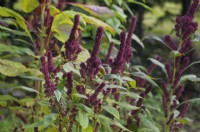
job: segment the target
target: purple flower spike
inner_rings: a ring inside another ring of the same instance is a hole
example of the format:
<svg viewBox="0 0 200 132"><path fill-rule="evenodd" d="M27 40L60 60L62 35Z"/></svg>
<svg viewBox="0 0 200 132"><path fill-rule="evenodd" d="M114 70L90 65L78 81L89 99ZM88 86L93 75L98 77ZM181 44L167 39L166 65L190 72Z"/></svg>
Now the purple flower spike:
<svg viewBox="0 0 200 132"><path fill-rule="evenodd" d="M169 93L168 93L166 84L163 80L161 83L161 85L163 92L164 95L167 100L168 102L169 100Z"/></svg>
<svg viewBox="0 0 200 132"><path fill-rule="evenodd" d="M173 41L171 37L172 36L166 35L164 39L165 41L172 50L177 50L177 46L176 45Z"/></svg>
<svg viewBox="0 0 200 132"><path fill-rule="evenodd" d="M99 27L97 30L96 35L95 42L91 56L95 58L97 58L99 53L100 45L102 40L103 34L103 27Z"/></svg>
<svg viewBox="0 0 200 132"><path fill-rule="evenodd" d="M176 91L176 98L177 100L181 97L183 89L183 86L178 86L177 90Z"/></svg>
<svg viewBox="0 0 200 132"><path fill-rule="evenodd" d="M68 72L66 76L67 76L66 88L67 86L67 94L70 98L71 97L73 85L73 75L70 71L69 74Z"/></svg>
<svg viewBox="0 0 200 132"><path fill-rule="evenodd" d="M165 65L165 66L167 73L168 79L171 83L172 81L172 73L170 64L169 63Z"/></svg>
<svg viewBox="0 0 200 132"><path fill-rule="evenodd" d="M163 94L162 97L163 108L165 116L166 118L168 115L168 111L167 104L167 100L165 96Z"/></svg>
<svg viewBox="0 0 200 132"><path fill-rule="evenodd" d="M100 46L102 40L103 34L103 28L101 27L100 26L97 30L95 41L95 42L91 56L86 62L87 63L82 63L80 64L81 70L80 68L81 75L84 79L87 75L88 77L89 75L90 79L93 79L100 69L101 61L98 57Z"/></svg>
<svg viewBox="0 0 200 132"><path fill-rule="evenodd" d="M53 95L53 91L57 89L56 88L55 84L51 82L50 76L48 68L46 61L45 56L41 56L40 60L41 62L41 72L43 73L45 80L44 88L45 87L46 88L45 91L47 95L48 96L52 96Z"/></svg>
<svg viewBox="0 0 200 132"><path fill-rule="evenodd" d="M120 41L121 41L119 49L117 56L114 61L113 64L111 73L113 74L121 72L124 70L124 66L125 62L124 55L125 51L124 53L125 49L126 41L126 34L125 32L121 32L120 37Z"/></svg>
<svg viewBox="0 0 200 132"><path fill-rule="evenodd" d="M129 30L129 32L126 40L126 44L125 51L126 51L124 55L124 57L127 63L129 62L132 56L132 51L133 51L131 47L131 42L133 33L135 29L137 18L136 17L132 17L131 26Z"/></svg>
<svg viewBox="0 0 200 132"><path fill-rule="evenodd" d="M47 52L48 64L48 68L49 72L53 72L55 70L53 62L52 52L50 50L48 51Z"/></svg>
<svg viewBox="0 0 200 132"><path fill-rule="evenodd" d="M106 84L105 83L101 83L97 89L96 89L94 93L91 97L91 98L95 100L96 99L98 95L102 90Z"/></svg>
<svg viewBox="0 0 200 132"><path fill-rule="evenodd" d="M110 57L114 46L114 44L115 43L111 42L108 50L108 53L107 53L105 62L108 64L109 64Z"/></svg>
<svg viewBox="0 0 200 132"><path fill-rule="evenodd" d="M74 24L69 37L69 40L74 40L75 38L76 30L77 32L80 21L80 16L78 15L76 15L74 19Z"/></svg>
<svg viewBox="0 0 200 132"><path fill-rule="evenodd" d="M184 104L181 106L181 110L179 115L177 116L180 117L181 117L181 118L185 116L185 115L188 110L189 105L188 104Z"/></svg>
<svg viewBox="0 0 200 132"><path fill-rule="evenodd" d="M200 1L198 0L194 0L192 4L191 4L189 9L187 13L187 16L194 18L194 15L198 7Z"/></svg>

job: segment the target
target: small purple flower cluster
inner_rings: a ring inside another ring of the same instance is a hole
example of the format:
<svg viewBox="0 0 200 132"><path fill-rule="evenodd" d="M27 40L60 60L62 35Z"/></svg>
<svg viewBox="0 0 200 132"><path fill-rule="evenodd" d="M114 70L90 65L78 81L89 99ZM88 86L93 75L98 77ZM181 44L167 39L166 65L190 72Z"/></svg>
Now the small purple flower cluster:
<svg viewBox="0 0 200 132"><path fill-rule="evenodd" d="M74 19L74 24L72 29L68 40L66 41L65 46L65 52L61 55L70 61L73 61L77 59L78 54L81 52L81 48L79 44L79 40L77 39L76 38L76 33L78 32L78 28L80 20L80 16L78 15L76 15Z"/></svg>
<svg viewBox="0 0 200 132"><path fill-rule="evenodd" d="M57 78L53 79L55 80L53 81L52 82L51 75L55 75L59 70L59 68L55 68L53 62L52 54L51 51L48 51L46 55L47 56L47 60L46 62L46 58L45 56L41 56L40 60L41 62L41 69L40 69L44 76L45 80L45 82L44 87L46 88L45 91L47 96L52 96L54 91L56 90Z"/></svg>
<svg viewBox="0 0 200 132"><path fill-rule="evenodd" d="M179 123L174 120L171 119L176 118L183 118L188 108L188 104L184 104L180 110L180 114L176 117L174 117L174 112L173 114L174 109L178 106L177 102L181 96L184 87L183 84L180 84L180 79L185 69L189 64L190 62L189 57L184 56L191 48L192 44L191 35L197 30L198 24L197 22L193 22L195 12L197 9L200 1L198 0L194 0L185 16L177 17L176 19L176 23L175 27L176 35L182 43L179 45L175 44L172 39L169 35L165 36L165 41L171 49L172 50L176 50L181 53L181 55L176 57L175 56L174 66L172 69L172 63L168 63L165 65L166 73L167 71L167 76L169 83L172 88L171 90L167 89L166 82L161 82L161 86L163 91L162 100L164 113L167 120L166 124L164 125L169 125L170 131L177 131L183 127L184 126L180 123ZM168 95L171 93L177 97L173 98Z"/></svg>
<svg viewBox="0 0 200 132"><path fill-rule="evenodd" d="M98 57L100 46L102 40L103 34L103 28L101 27L100 26L97 30L95 41L95 43L92 51L91 56L86 62L87 63L82 62L80 65L81 68L80 71L82 78L86 78L86 76L90 77L90 79L92 79L96 76L100 69L101 61L99 57Z"/></svg>

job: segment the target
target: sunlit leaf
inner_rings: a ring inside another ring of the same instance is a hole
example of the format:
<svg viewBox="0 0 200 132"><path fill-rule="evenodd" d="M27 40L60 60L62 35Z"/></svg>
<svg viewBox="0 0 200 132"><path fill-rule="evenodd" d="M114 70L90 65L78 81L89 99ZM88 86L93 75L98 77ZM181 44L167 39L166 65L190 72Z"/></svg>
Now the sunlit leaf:
<svg viewBox="0 0 200 132"><path fill-rule="evenodd" d="M31 39L32 39L31 35L26 24L24 19L21 15L14 11L5 7L0 7L0 16L5 17L14 17L16 19L17 23L21 28L25 30L25 31Z"/></svg>
<svg viewBox="0 0 200 132"><path fill-rule="evenodd" d="M71 20L66 12L63 12L55 16L52 24L51 31L54 32L55 32L54 35L58 40L64 43L68 38L72 28L73 24L72 20Z"/></svg>
<svg viewBox="0 0 200 132"><path fill-rule="evenodd" d="M62 96L62 94L59 90L55 90L54 93L58 102L59 102Z"/></svg>
<svg viewBox="0 0 200 132"><path fill-rule="evenodd" d="M86 5L78 3L67 2L69 3L67 4L71 4L71 5L79 7L83 9L93 15L99 17L104 17L102 18L110 17L115 15L112 10L108 9L110 8L94 5Z"/></svg>
<svg viewBox="0 0 200 132"><path fill-rule="evenodd" d="M20 63L19 62L15 62L13 61L0 59L0 73L5 75L8 76L16 76L27 71L26 67Z"/></svg>
<svg viewBox="0 0 200 132"><path fill-rule="evenodd" d="M88 127L89 123L89 120L86 114L86 113L79 111L76 116L76 121L83 127L81 128L85 128L84 129Z"/></svg>

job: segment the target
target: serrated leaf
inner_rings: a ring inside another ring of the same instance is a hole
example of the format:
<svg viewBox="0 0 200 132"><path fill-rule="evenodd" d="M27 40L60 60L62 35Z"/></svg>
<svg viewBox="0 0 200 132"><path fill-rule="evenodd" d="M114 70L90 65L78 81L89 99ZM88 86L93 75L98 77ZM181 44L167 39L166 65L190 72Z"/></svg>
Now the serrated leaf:
<svg viewBox="0 0 200 132"><path fill-rule="evenodd" d="M62 94L59 90L55 90L54 93L58 102L59 102L62 96Z"/></svg>
<svg viewBox="0 0 200 132"><path fill-rule="evenodd" d="M111 106L104 106L103 108L109 113L115 117L115 118L119 120L120 118L119 111L115 108Z"/></svg>
<svg viewBox="0 0 200 132"><path fill-rule="evenodd" d="M93 15L97 17L104 17L102 18L110 17L115 15L112 10L108 9L110 8L94 5L86 5L78 3L76 3L68 2L68 4L79 7L83 9Z"/></svg>
<svg viewBox="0 0 200 132"><path fill-rule="evenodd" d="M81 125L79 126L83 126L81 127L85 129L87 128L89 124L89 120L86 114L86 113L79 111L78 112L76 116L76 121Z"/></svg>
<svg viewBox="0 0 200 132"><path fill-rule="evenodd" d="M5 75L8 76L13 76L13 77L18 75L27 71L26 67L20 63L19 62L15 62L13 61L0 59L0 73Z"/></svg>

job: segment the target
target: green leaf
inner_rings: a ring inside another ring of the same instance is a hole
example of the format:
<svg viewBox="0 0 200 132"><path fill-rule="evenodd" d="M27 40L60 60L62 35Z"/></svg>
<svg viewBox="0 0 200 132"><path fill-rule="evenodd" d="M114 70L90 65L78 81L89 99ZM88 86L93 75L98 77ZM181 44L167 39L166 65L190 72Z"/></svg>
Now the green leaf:
<svg viewBox="0 0 200 132"><path fill-rule="evenodd" d="M26 48L14 46L2 44L0 42L0 52L9 52L15 54L27 54L33 56L34 56L33 50L32 52L29 48Z"/></svg>
<svg viewBox="0 0 200 132"><path fill-rule="evenodd" d="M108 100L109 104L110 103L116 104L126 109L131 110L136 110L141 108L139 107L137 107L129 104L125 102L117 102L112 100Z"/></svg>
<svg viewBox="0 0 200 132"><path fill-rule="evenodd" d="M127 91L127 89L125 87L117 85L109 84L108 83L105 87L105 88L110 89L116 88L117 89L122 89Z"/></svg>
<svg viewBox="0 0 200 132"><path fill-rule="evenodd" d="M196 82L200 82L200 78L197 78L197 76L192 74L188 74L190 75L186 75L182 76L179 83L183 83L189 80L189 81Z"/></svg>
<svg viewBox="0 0 200 132"><path fill-rule="evenodd" d="M158 36L150 35L151 36L146 36L141 40L144 41L146 39L153 39L163 44L169 48L170 49L172 49L168 46L170 45L168 45L160 38Z"/></svg>
<svg viewBox="0 0 200 132"><path fill-rule="evenodd" d="M94 132L93 128L90 124L86 129L82 129L82 132Z"/></svg>
<svg viewBox="0 0 200 132"><path fill-rule="evenodd" d="M89 120L86 114L86 113L79 111L78 112L76 116L76 120L82 127L82 128L86 129L87 128L89 124Z"/></svg>
<svg viewBox="0 0 200 132"><path fill-rule="evenodd" d="M137 87L136 85L136 81L134 80L127 83L132 87L130 88L132 88L136 89Z"/></svg>
<svg viewBox="0 0 200 132"><path fill-rule="evenodd" d="M17 23L21 28L25 30L25 31L31 39L32 39L31 35L26 24L24 19L21 15L14 11L5 7L0 7L0 16L5 17L14 17L15 18Z"/></svg>
<svg viewBox="0 0 200 132"><path fill-rule="evenodd" d="M177 121L182 124L189 124L193 121L191 119L187 118L176 118L176 122Z"/></svg>
<svg viewBox="0 0 200 132"><path fill-rule="evenodd" d="M123 130L127 132L132 132L129 130L118 122L117 121L113 121L112 124L115 125Z"/></svg>
<svg viewBox="0 0 200 132"><path fill-rule="evenodd" d="M134 34L132 35L132 39L136 41L142 48L144 48L144 44L143 43L140 39L139 37Z"/></svg>
<svg viewBox="0 0 200 132"><path fill-rule="evenodd" d="M141 98L138 94L131 92L120 92L120 94L128 96L136 99Z"/></svg>
<svg viewBox="0 0 200 132"><path fill-rule="evenodd" d="M134 76L136 76L143 79L147 81L151 84L156 87L160 87L151 79L151 77L142 72L135 72L131 74Z"/></svg>
<svg viewBox="0 0 200 132"><path fill-rule="evenodd" d="M90 24L98 26L102 26L104 29L110 31L113 35L115 33L114 29L110 26L102 21L96 18L89 16L84 15L83 17L86 22Z"/></svg>
<svg viewBox="0 0 200 132"><path fill-rule="evenodd" d="M88 50L84 48L82 48L82 50L78 55L76 62L78 63L85 62L90 56L90 54Z"/></svg>
<svg viewBox="0 0 200 132"><path fill-rule="evenodd" d="M55 15L60 13L60 10L58 9L54 6L50 6L49 8L51 17L52 16L56 16Z"/></svg>
<svg viewBox="0 0 200 132"><path fill-rule="evenodd" d="M78 104L77 106L83 111L87 112L89 114L93 114L93 110L89 107L83 104Z"/></svg>
<svg viewBox="0 0 200 132"><path fill-rule="evenodd" d="M7 102L5 101L0 101L0 106L2 107L6 107L7 106Z"/></svg>
<svg viewBox="0 0 200 132"><path fill-rule="evenodd" d="M32 128L42 126L44 124L43 121L38 121L40 122L36 122L32 124L23 126L23 128Z"/></svg>
<svg viewBox="0 0 200 132"><path fill-rule="evenodd" d="M64 71L67 72L73 72L80 76L80 72L74 68L74 65L70 62L63 65L63 67Z"/></svg>
<svg viewBox="0 0 200 132"><path fill-rule="evenodd" d="M17 101L17 98L14 97L10 95L0 95L0 101Z"/></svg>
<svg viewBox="0 0 200 132"><path fill-rule="evenodd" d="M3 30L10 32L10 33L22 36L29 36L25 33L20 31L9 29L11 28L4 27L0 25L0 29Z"/></svg>
<svg viewBox="0 0 200 132"><path fill-rule="evenodd" d="M182 55L180 52L176 51L172 51L171 53L170 51L170 55L174 58L175 58Z"/></svg>
<svg viewBox="0 0 200 132"><path fill-rule="evenodd" d="M90 13L90 14L95 16L97 17L101 17L106 18L111 17L115 15L112 10L108 9L110 8L94 5L86 5L78 3L67 2L69 3L67 4L71 4L71 5L79 7Z"/></svg>
<svg viewBox="0 0 200 132"><path fill-rule="evenodd" d="M115 108L111 106L104 106L103 108L109 113L115 117L115 118L119 120L120 118L119 111Z"/></svg>
<svg viewBox="0 0 200 132"><path fill-rule="evenodd" d="M54 37L55 37L60 41L63 43L65 43L65 42L68 38L70 33L73 26L73 23L69 17L69 15L65 12L61 12L61 13L55 16L52 24L51 31L56 33L54 33Z"/></svg>
<svg viewBox="0 0 200 132"><path fill-rule="evenodd" d="M142 128L149 128L146 130L149 130L149 132L160 132L159 128L156 126L154 122L150 120L145 116L140 114L139 116L141 120L141 124Z"/></svg>
<svg viewBox="0 0 200 132"><path fill-rule="evenodd" d="M32 11L37 7L39 6L39 4L38 0L22 0L18 3L19 5L17 6L21 6L21 9L26 13L28 13Z"/></svg>
<svg viewBox="0 0 200 132"><path fill-rule="evenodd" d="M100 120L100 122L102 126L101 126L103 131L108 132L113 132L110 126L112 124L112 120L109 118L103 115L97 115L98 120Z"/></svg>
<svg viewBox="0 0 200 132"><path fill-rule="evenodd" d="M194 62L187 66L183 71L187 70L188 68L196 64L199 64L200 62L200 61L195 61L197 62Z"/></svg>
<svg viewBox="0 0 200 132"><path fill-rule="evenodd" d="M18 75L27 71L26 67L23 65L21 63L7 60L0 59L0 73L5 75L7 76L11 76L13 77Z"/></svg>
<svg viewBox="0 0 200 132"><path fill-rule="evenodd" d="M62 94L59 90L55 90L54 93L58 102L59 102L62 96Z"/></svg>
<svg viewBox="0 0 200 132"><path fill-rule="evenodd" d="M158 61L158 60L151 58L149 58L150 61L156 65L162 68L162 70L167 76L167 72L165 68L165 65Z"/></svg>
<svg viewBox="0 0 200 132"><path fill-rule="evenodd" d="M141 2L140 2L133 0L128 0L128 2L136 4L141 6L153 12L155 11L150 7L145 4L144 4Z"/></svg>
<svg viewBox="0 0 200 132"><path fill-rule="evenodd" d="M44 117L44 121L43 119L44 126L45 128L49 126L55 119L56 121L56 119L58 115L59 114L53 113L50 114L45 116Z"/></svg>
<svg viewBox="0 0 200 132"><path fill-rule="evenodd" d="M32 88L24 86L21 86L21 88L27 91L31 92L40 93L38 91Z"/></svg>

